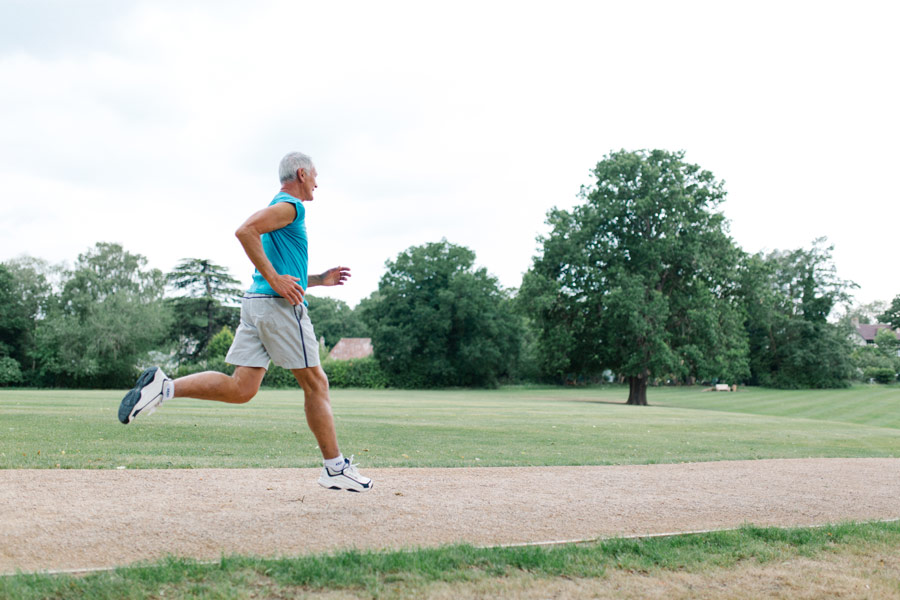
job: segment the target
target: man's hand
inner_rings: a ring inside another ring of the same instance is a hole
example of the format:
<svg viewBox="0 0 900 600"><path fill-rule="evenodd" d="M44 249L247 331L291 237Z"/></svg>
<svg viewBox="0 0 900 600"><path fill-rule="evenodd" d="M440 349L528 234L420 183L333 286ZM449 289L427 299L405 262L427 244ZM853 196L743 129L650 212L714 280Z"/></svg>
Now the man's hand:
<svg viewBox="0 0 900 600"><path fill-rule="evenodd" d="M328 270L318 275L308 277L308 284L310 287L314 286L330 286L343 285L349 279L351 275L349 267L340 266Z"/></svg>
<svg viewBox="0 0 900 600"><path fill-rule="evenodd" d="M276 293L287 300L293 305L298 305L302 303L306 291L298 284L299 278L289 275L278 275L269 281L269 284Z"/></svg>

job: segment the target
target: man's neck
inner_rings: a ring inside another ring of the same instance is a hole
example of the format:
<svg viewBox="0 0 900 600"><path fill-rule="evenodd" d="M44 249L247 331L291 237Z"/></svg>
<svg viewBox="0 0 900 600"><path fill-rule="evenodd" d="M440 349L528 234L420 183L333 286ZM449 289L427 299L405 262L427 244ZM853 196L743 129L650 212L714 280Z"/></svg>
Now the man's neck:
<svg viewBox="0 0 900 600"><path fill-rule="evenodd" d="M303 201L300 197L299 190L297 189L297 185L293 182L288 182L282 185L280 192L288 194L297 199Z"/></svg>

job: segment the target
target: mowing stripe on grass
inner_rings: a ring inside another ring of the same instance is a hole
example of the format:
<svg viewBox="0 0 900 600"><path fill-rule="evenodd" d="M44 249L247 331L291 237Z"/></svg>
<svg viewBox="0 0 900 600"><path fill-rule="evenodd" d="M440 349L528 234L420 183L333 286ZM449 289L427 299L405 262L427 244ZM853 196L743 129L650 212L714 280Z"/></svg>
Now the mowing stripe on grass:
<svg viewBox="0 0 900 600"><path fill-rule="evenodd" d="M365 468L384 467L551 466L672 463L769 458L850 457L895 457L900 447L900 386L883 389L860 386L846 390L792 391L746 389L730 394L703 393L699 388L653 388L650 407L626 407L623 403L628 391L619 387L427 391L385 390L332 390L332 404L344 454L355 454ZM205 401L177 399L147 419L123 428L115 415L122 393L110 391L74 391L0 390L0 412L3 428L0 438L0 468L82 469L147 468L252 468L314 467L322 464L316 441L306 426L302 397L299 391L261 391L250 405L219 406Z"/></svg>

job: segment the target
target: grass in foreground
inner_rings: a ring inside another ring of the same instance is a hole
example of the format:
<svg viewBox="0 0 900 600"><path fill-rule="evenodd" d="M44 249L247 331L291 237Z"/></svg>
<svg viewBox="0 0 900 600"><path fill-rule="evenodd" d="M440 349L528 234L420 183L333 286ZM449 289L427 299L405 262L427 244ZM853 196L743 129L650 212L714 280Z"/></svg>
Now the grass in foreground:
<svg viewBox="0 0 900 600"><path fill-rule="evenodd" d="M495 390L402 391L396 390L334 390L331 395L343 453L354 454L364 467L546 466L662 463L771 458L840 457L894 457L900 455L900 387L861 386L845 390L811 391L743 390L737 393L708 393L699 388L651 388L649 408L624 406L627 390L617 386L591 388L504 388ZM0 468L89 468L312 467L320 465L315 440L306 427L301 391L263 391L250 404L237 406L193 400L172 400L156 413L123 427L115 415L122 392L2 390L0 394Z"/></svg>
<svg viewBox="0 0 900 600"><path fill-rule="evenodd" d="M299 597L343 590L356 597L421 597L438 583L453 587L482 581L513 580L526 576L530 580L549 580L563 578L598 579L622 575L649 576L675 572L696 573L805 558L814 560L837 552L861 554L880 552L897 560L900 543L900 522L884 523L850 523L818 528L785 529L748 527L733 531L631 540L612 539L596 543L555 547L481 548L458 546L402 552L353 552L285 559L227 557L213 565L173 557L160 563L128 567L84 576L28 574L0 577L0 597L15 600L47 599L156 598L269 598ZM900 591L900 579L887 583Z"/></svg>

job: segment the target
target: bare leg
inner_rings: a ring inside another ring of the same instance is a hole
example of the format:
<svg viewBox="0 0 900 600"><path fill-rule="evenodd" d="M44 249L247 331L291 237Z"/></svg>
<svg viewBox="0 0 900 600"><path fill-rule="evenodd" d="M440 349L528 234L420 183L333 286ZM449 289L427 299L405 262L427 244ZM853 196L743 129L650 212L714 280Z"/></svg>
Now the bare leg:
<svg viewBox="0 0 900 600"><path fill-rule="evenodd" d="M335 427L330 402L328 381L326 375L320 366L308 368L291 370L304 391L305 399L305 409L308 425L316 438L324 459L338 458L340 452L337 441Z"/></svg>
<svg viewBox="0 0 900 600"><path fill-rule="evenodd" d="M210 371L198 373L174 380L175 391L174 396L218 401L230 403L246 403L255 396L266 372L266 368L258 367L249 367L237 366L232 376L217 372Z"/></svg>

